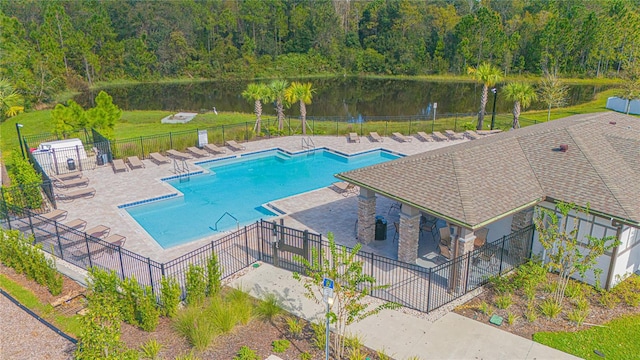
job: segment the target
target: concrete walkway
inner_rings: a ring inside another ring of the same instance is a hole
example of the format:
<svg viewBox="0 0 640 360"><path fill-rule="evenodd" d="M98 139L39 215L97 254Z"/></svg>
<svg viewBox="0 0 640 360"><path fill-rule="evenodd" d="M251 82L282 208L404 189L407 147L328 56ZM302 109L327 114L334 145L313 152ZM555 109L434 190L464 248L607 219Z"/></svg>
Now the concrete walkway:
<svg viewBox="0 0 640 360"><path fill-rule="evenodd" d="M416 355L422 359L579 359L573 356L501 330L491 325L478 322L448 311L439 319L428 319L432 314L427 315L405 310L387 310L351 326L347 331L361 336L365 345L374 350L384 350L387 354L398 360L403 360ZM273 293L279 297L284 308L291 313L312 321L324 316L323 306L303 296L304 290L301 284L294 280L291 272L277 268L267 264L263 264L232 281L231 285L242 289L257 297L262 297L266 294ZM371 299L374 303L378 300Z"/></svg>

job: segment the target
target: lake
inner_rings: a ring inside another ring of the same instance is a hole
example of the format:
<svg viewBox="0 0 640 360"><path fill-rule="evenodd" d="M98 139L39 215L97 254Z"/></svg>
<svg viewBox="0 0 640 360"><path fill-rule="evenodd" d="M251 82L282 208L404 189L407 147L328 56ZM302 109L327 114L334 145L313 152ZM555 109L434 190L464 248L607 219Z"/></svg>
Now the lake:
<svg viewBox="0 0 640 360"><path fill-rule="evenodd" d="M311 104L307 106L307 116L347 116L351 117L368 116L431 115L433 111L433 103L437 103L437 113L477 113L482 86L474 83L452 82L438 82L414 80L376 79L348 77L329 78L302 80L311 82L316 90ZM253 113L253 104L244 99L241 95L250 81L213 81L206 82L171 84L160 84L150 83L113 87L105 89L113 98L115 104L125 110L138 110L197 111L216 109L220 111ZM568 106L591 101L595 94L607 88L603 86L583 85L569 86ZM513 103L505 99L498 91L496 107L498 113L507 113L512 111ZM74 100L86 108L92 107L96 92L79 94ZM263 107L263 114L267 116L275 115L275 107L266 103ZM297 104L285 110L285 114L295 116L299 115ZM490 91L486 111L491 113L493 104L493 95ZM535 103L527 109L546 109L545 104Z"/></svg>

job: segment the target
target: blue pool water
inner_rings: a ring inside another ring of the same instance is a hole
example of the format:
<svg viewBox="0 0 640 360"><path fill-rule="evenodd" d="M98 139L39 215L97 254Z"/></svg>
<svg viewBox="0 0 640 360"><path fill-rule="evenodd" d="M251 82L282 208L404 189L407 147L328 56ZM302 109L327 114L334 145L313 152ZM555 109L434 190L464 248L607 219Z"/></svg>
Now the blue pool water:
<svg viewBox="0 0 640 360"><path fill-rule="evenodd" d="M266 152L200 165L210 170L210 174L192 176L190 181L180 183L178 179L166 181L185 195L184 196L126 208L130 215L164 248L186 243L222 231L236 229L236 221L229 216L224 216L215 227L215 223L226 211L237 218L240 226L277 215L261 205L271 201L328 186L337 180L334 174L399 158L398 156L382 151L375 151L355 156L347 157L325 150L318 150L313 154L290 155L274 150Z"/></svg>

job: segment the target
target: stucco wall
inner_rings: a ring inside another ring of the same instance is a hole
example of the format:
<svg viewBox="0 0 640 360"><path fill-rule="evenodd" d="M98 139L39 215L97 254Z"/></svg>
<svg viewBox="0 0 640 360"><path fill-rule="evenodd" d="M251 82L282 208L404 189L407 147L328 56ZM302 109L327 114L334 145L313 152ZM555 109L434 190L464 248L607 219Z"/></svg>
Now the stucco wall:
<svg viewBox="0 0 640 360"><path fill-rule="evenodd" d="M511 229L511 223L514 216L509 216L505 218L497 221L488 225L487 227L489 231L487 235L487 242L492 242L501 238L504 236L511 234L512 230Z"/></svg>
<svg viewBox="0 0 640 360"><path fill-rule="evenodd" d="M578 239L586 244L588 235L599 238L606 236L616 236L616 227L613 226L610 219L600 217L592 215L586 216L581 213L578 228ZM601 287L605 286L611 260L611 250L597 259L596 267L603 269L599 277ZM542 246L539 241L538 233L535 231L532 253L540 257L545 261L548 261L548 255ZM588 271L585 277L581 278L579 274L575 274L575 278L595 286L596 280L595 275L593 271ZM576 212L570 212L567 224L567 231L570 231L574 225L576 216ZM554 204L544 202L540 205L551 210L555 209ZM618 267L616 263L616 272Z"/></svg>
<svg viewBox="0 0 640 360"><path fill-rule="evenodd" d="M614 267L615 271L612 285L616 284L630 274L640 269L640 229L628 226L624 226L620 237L621 243L616 261Z"/></svg>

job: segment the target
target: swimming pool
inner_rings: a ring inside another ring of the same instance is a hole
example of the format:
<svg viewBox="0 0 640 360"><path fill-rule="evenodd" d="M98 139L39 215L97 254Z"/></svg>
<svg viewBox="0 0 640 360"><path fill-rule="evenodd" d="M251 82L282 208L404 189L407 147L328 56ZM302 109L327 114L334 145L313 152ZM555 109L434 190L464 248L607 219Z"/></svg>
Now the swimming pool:
<svg viewBox="0 0 640 360"><path fill-rule="evenodd" d="M336 181L334 174L395 159L400 156L386 151L376 150L353 156L346 156L326 150L316 150L312 152L293 155L279 150L272 150L255 154L251 154L236 158L200 163L198 164L211 172L190 177L190 181L182 182L178 179L166 181L185 195L137 206L125 207L127 211L164 249L199 239L221 231L234 230L237 224L241 226L262 219L278 215L262 205L268 202L328 186Z"/></svg>

